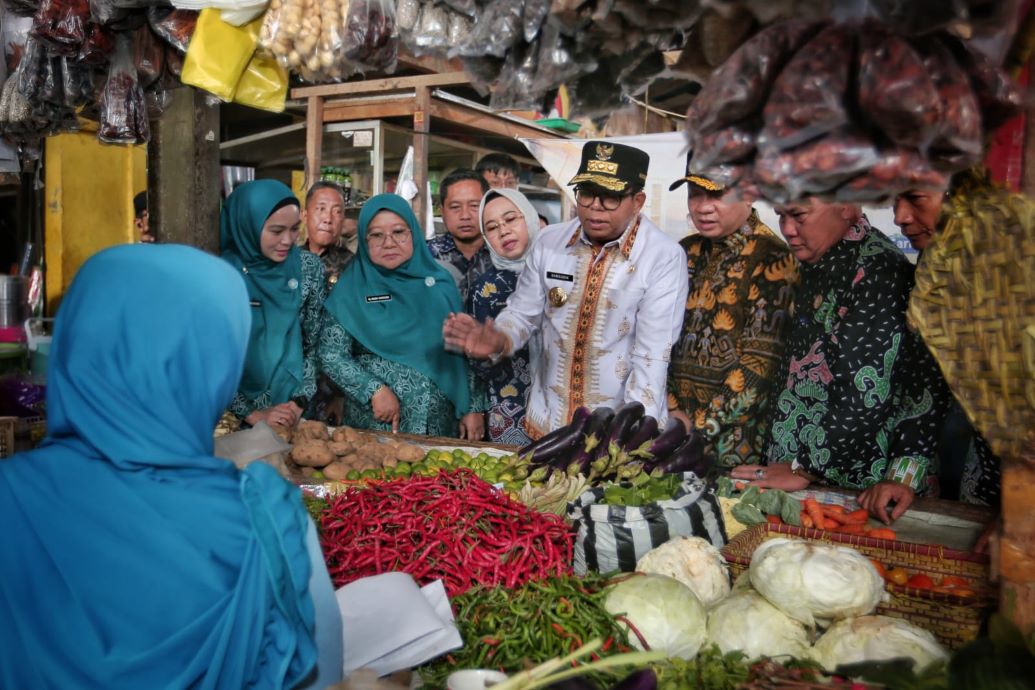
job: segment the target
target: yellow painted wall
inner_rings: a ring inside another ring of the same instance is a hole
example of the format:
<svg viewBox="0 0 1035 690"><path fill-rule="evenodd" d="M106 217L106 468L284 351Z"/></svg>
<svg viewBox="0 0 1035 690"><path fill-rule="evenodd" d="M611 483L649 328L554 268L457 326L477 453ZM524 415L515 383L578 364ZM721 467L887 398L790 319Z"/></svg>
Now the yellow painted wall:
<svg viewBox="0 0 1035 690"><path fill-rule="evenodd" d="M103 248L140 240L134 225L133 197L146 188L146 146L103 145L92 131L49 136L45 143L45 243L47 310L52 315L60 299L85 260Z"/></svg>

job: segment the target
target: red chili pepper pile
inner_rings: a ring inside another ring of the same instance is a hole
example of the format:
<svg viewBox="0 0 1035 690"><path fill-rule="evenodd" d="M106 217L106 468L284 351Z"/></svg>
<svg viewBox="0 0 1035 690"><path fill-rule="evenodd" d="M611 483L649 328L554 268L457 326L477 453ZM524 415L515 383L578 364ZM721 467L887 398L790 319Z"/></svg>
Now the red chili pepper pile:
<svg viewBox="0 0 1035 690"><path fill-rule="evenodd" d="M467 469L425 477L414 477L353 487L334 498L321 518L321 540L328 568L337 587L367 576L393 571L409 572L420 585L442 578L449 596L457 596L476 584L512 588L532 580L570 573L572 558L572 533L558 516L536 512L493 488Z"/></svg>

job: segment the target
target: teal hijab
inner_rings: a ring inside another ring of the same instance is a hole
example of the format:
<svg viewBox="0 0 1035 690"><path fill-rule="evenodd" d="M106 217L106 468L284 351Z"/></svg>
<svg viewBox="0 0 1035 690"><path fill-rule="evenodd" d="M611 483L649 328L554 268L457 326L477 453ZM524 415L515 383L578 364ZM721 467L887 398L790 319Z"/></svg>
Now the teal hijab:
<svg viewBox="0 0 1035 690"><path fill-rule="evenodd" d="M410 367L429 377L454 405L458 417L467 413L470 405L466 358L445 350L442 332L443 322L450 313L462 311L460 294L452 277L432 256L424 240L421 228L409 204L400 195L380 194L367 201L361 211L358 224L358 255L347 267L325 303L326 309L348 333L368 349L381 357ZM382 211L390 211L401 217L410 228L414 256L393 271L371 263L366 239L367 229L373 218Z"/></svg>
<svg viewBox="0 0 1035 690"><path fill-rule="evenodd" d="M291 399L302 384L304 363L300 314L303 275L299 248L293 247L284 262L274 262L261 253L260 240L263 225L271 214L287 201L298 201L289 187L275 180L255 180L238 186L224 204L221 214L221 256L239 271L244 278L251 303L252 324L245 364L238 392L250 400L256 400L268 391L271 405L281 404Z"/></svg>
<svg viewBox="0 0 1035 690"><path fill-rule="evenodd" d="M47 390L48 436L40 448L0 462L0 622L0 688L103 688L107 690L261 688L272 690L294 688L316 664L314 609L308 585L311 570L305 542L308 521L297 489L281 479L271 467L257 462L243 471L213 455L213 427L236 391L250 327L246 290L241 277L221 260L196 249L174 245L126 245L102 251L83 264L62 303L50 352Z"/></svg>

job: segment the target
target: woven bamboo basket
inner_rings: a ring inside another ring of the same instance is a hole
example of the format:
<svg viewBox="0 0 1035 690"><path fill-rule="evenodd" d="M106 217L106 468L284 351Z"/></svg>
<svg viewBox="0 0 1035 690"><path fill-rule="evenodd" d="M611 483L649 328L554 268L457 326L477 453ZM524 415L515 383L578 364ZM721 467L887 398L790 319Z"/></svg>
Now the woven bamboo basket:
<svg viewBox="0 0 1035 690"><path fill-rule="evenodd" d="M953 550L939 546L904 543L784 525L761 524L749 528L731 540L722 551L735 578L747 569L756 548L766 540L780 537L793 538L851 547L890 568L897 567L924 572L933 578L948 575L964 577L977 585L975 596L960 596L892 584L888 584L889 600L879 605L876 613L907 620L933 633L940 642L950 649L956 649L977 637L985 617L994 608L996 592L989 583L989 563L987 558L978 554Z"/></svg>
<svg viewBox="0 0 1035 690"><path fill-rule="evenodd" d="M15 432L18 421L18 417L0 417L0 458L6 458L14 454L15 442Z"/></svg>
<svg viewBox="0 0 1035 690"><path fill-rule="evenodd" d="M1000 457L1020 457L1022 447L1035 439L1035 225L1035 201L992 186L982 180L972 179L960 184L944 207L942 226L919 262L908 312L910 323L917 329L936 358L949 385L970 420Z"/></svg>

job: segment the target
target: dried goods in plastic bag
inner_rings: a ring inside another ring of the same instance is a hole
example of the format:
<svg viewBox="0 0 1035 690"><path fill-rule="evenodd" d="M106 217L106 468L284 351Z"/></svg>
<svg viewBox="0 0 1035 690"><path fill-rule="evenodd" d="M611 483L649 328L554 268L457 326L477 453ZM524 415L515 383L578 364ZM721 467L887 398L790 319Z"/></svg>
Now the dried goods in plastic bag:
<svg viewBox="0 0 1035 690"><path fill-rule="evenodd" d="M868 168L866 172L842 185L836 192L836 199L840 201L859 203L881 203L890 201L895 195L913 189L943 189L947 182L946 176L935 171L917 151L902 147L885 151L881 151L877 162Z"/></svg>
<svg viewBox="0 0 1035 690"><path fill-rule="evenodd" d="M184 56L171 46L167 46L165 60L166 72L174 76L178 83L183 68L184 60Z"/></svg>
<svg viewBox="0 0 1035 690"><path fill-rule="evenodd" d="M983 54L954 38L944 37L944 41L970 80L971 86L981 108L983 125L986 131L994 130L1020 111L1024 103L1023 93L1015 82L1000 68L995 65Z"/></svg>
<svg viewBox="0 0 1035 690"><path fill-rule="evenodd" d="M879 154L871 140L854 130L829 132L826 136L791 149L782 151L771 149L762 152L755 162L753 173L755 180L763 194L774 203L787 203L811 195L822 195L829 194L844 182L864 172L879 161Z"/></svg>
<svg viewBox="0 0 1035 690"><path fill-rule="evenodd" d="M933 80L927 71L922 58L906 40L869 25L861 33L859 40L858 103L863 114L895 144L917 148L923 152L938 134L941 124L942 104Z"/></svg>
<svg viewBox="0 0 1035 690"><path fill-rule="evenodd" d="M79 50L78 60L85 64L98 66L107 64L115 45L115 34L110 28L91 22L87 32L87 36Z"/></svg>
<svg viewBox="0 0 1035 690"><path fill-rule="evenodd" d="M467 57L490 56L504 58L523 37L523 2L519 0L496 0L483 8L476 18L473 30L464 42L455 49L456 54Z"/></svg>
<svg viewBox="0 0 1035 690"><path fill-rule="evenodd" d="M944 29L957 22L968 19L968 0L849 0L851 1L834 3L831 14L834 20L840 22L856 22L868 19L878 19L884 24L893 28L901 34L910 35L924 34Z"/></svg>
<svg viewBox="0 0 1035 690"><path fill-rule="evenodd" d="M34 19L32 35L47 43L52 52L67 55L75 55L86 38L87 25L90 20L90 6L88 0L42 0Z"/></svg>
<svg viewBox="0 0 1035 690"><path fill-rule="evenodd" d="M767 28L755 35L738 49L717 69L692 102L687 114L687 126L691 133L705 133L731 124L756 113L763 105L774 80L800 46L820 28L820 24L791 20Z"/></svg>
<svg viewBox="0 0 1035 690"><path fill-rule="evenodd" d="M91 102L93 94L93 72L88 66L76 63L72 58L58 58L60 66L60 72L62 80L62 95L60 105L69 109L73 109Z"/></svg>
<svg viewBox="0 0 1035 690"><path fill-rule="evenodd" d="M421 4L419 0L397 0L396 9L396 18L400 31L408 32L414 30L417 25L420 14Z"/></svg>
<svg viewBox="0 0 1035 690"><path fill-rule="evenodd" d="M393 71L396 64L399 38L396 23L394 4L388 0L350 0L343 38L344 57L352 63L374 69Z"/></svg>
<svg viewBox="0 0 1035 690"><path fill-rule="evenodd" d="M832 26L825 29L803 46L791 59L773 84L770 96L763 112L765 124L759 140L760 147L782 149L796 146L847 124L850 120L845 101L854 51L855 28Z"/></svg>
<svg viewBox="0 0 1035 690"><path fill-rule="evenodd" d="M18 79L18 88L21 94L28 100L35 99L35 95L41 92L46 75L48 59L45 46L38 39L30 37L25 44L25 51L15 75Z"/></svg>
<svg viewBox="0 0 1035 690"><path fill-rule="evenodd" d="M933 165L948 170L958 170L970 167L980 161L983 145L980 107L966 75L940 40L932 39L922 44L925 68L936 86L943 110L941 124L937 135L932 142L927 154Z"/></svg>
<svg viewBox="0 0 1035 690"><path fill-rule="evenodd" d="M433 0L426 0L422 4L418 23L413 33L411 41L414 46L425 51L444 50L449 44L449 30L451 13L443 7L437 6Z"/></svg>
<svg viewBox="0 0 1035 690"><path fill-rule="evenodd" d="M477 0L436 0L436 2L440 2L453 10L468 15L466 16L475 17L478 11Z"/></svg>
<svg viewBox="0 0 1035 690"><path fill-rule="evenodd" d="M471 20L461 13L454 12L450 13L448 33L448 45L458 45L469 36L473 29L473 25Z"/></svg>
<svg viewBox="0 0 1035 690"><path fill-rule="evenodd" d="M148 23L154 33L169 45L176 49L181 55L185 54L196 27L198 16L198 12L194 10L184 10L165 7L151 7L147 9Z"/></svg>
<svg viewBox="0 0 1035 690"><path fill-rule="evenodd" d="M137 69L141 87L146 89L161 77L164 67L165 50L163 45L154 34L147 24L133 31L134 59Z"/></svg>
<svg viewBox="0 0 1035 690"><path fill-rule="evenodd" d="M577 60L575 39L566 35L559 24L549 18L540 30L538 68L531 89L536 92L543 93L577 78L580 74L593 72L597 66L596 61L582 62Z"/></svg>
<svg viewBox="0 0 1035 690"><path fill-rule="evenodd" d="M3 47L8 74L13 73L17 68L25 52L25 45L30 35L33 21L31 17L20 17L8 14L3 17L2 25Z"/></svg>
<svg viewBox="0 0 1035 690"><path fill-rule="evenodd" d="M511 51L504 64L490 99L490 107L495 110L537 109L543 92L536 92L532 89L538 64L538 41Z"/></svg>
<svg viewBox="0 0 1035 690"><path fill-rule="evenodd" d="M118 37L116 48L109 66L107 80L101 95L100 104L98 137L103 141L109 143L145 143L150 136L147 108L144 92L139 83L133 57L132 38L123 34Z"/></svg>
<svg viewBox="0 0 1035 690"><path fill-rule="evenodd" d="M540 29L548 16L551 4L550 0L525 0L523 11L523 26L524 38L526 42L530 43L535 39L538 34Z"/></svg>
<svg viewBox="0 0 1035 690"><path fill-rule="evenodd" d="M5 0L4 5L5 9L14 15L20 17L33 17L38 10L39 6L39 0Z"/></svg>
<svg viewBox="0 0 1035 690"><path fill-rule="evenodd" d="M707 168L718 165L742 161L756 150L757 128L735 124L712 133L696 136L692 144L693 151L692 168L696 170Z"/></svg>

